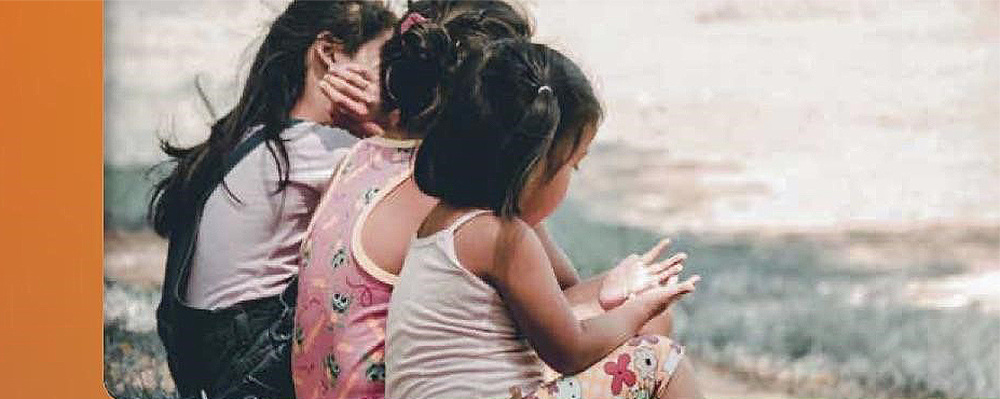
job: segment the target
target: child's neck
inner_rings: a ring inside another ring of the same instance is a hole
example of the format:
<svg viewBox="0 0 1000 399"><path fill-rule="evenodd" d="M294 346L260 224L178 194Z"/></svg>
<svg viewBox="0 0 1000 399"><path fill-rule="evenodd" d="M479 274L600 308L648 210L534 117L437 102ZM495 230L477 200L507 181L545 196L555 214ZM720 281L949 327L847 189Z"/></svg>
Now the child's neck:
<svg viewBox="0 0 1000 399"><path fill-rule="evenodd" d="M471 208L458 208L442 202L438 202L429 212L421 224L418 229L418 236L423 237L432 234L445 228L453 222L455 218L471 210Z"/></svg>
<svg viewBox="0 0 1000 399"><path fill-rule="evenodd" d="M291 118L306 120L326 125L332 124L333 120L328 110L332 107L330 100L320 93L313 90L305 90L289 112Z"/></svg>

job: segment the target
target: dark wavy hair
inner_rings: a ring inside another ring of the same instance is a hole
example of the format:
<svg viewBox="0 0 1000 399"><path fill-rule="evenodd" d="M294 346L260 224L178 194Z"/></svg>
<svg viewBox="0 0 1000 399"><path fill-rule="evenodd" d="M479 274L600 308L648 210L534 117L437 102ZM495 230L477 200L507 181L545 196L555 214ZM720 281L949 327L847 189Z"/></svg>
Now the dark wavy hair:
<svg viewBox="0 0 1000 399"><path fill-rule="evenodd" d="M455 83L447 103L437 122L428 130L416 158L415 181L422 191L454 207L491 209L497 215L508 220L520 215L519 200L528 178L538 171L540 178L548 180L568 161L583 139L586 128L598 124L603 116L603 109L588 80L576 64L559 52L544 45L513 39L494 42L472 57L476 60L465 63L455 75Z"/></svg>
<svg viewBox="0 0 1000 399"><path fill-rule="evenodd" d="M385 111L400 110L400 126L410 134L419 137L435 119L446 99L451 75L468 55L495 40L511 38L529 39L533 33L533 26L526 13L514 7L508 2L496 0L423 0L409 3L407 12L394 29L394 34L383 47L381 57L382 106ZM419 14L426 21L412 25L406 32L401 32L401 22L414 13Z"/></svg>
<svg viewBox="0 0 1000 399"><path fill-rule="evenodd" d="M289 113L303 92L306 70L305 60L307 51L321 32L328 31L331 39L342 46L345 52L353 55L363 45L392 27L396 19L383 3L371 1L332 1L294 0L273 22L253 61L240 98L234 108L213 123L208 140L192 147L178 147L161 140L161 148L175 165L171 173L155 184L149 206L149 220L158 234L167 237L179 226L193 218L197 199L211 189L207 185L223 166L224 158L233 150L252 127L260 126L265 133L267 147L277 167L279 178L278 193L286 188L289 177L289 157L280 133L290 122Z"/></svg>

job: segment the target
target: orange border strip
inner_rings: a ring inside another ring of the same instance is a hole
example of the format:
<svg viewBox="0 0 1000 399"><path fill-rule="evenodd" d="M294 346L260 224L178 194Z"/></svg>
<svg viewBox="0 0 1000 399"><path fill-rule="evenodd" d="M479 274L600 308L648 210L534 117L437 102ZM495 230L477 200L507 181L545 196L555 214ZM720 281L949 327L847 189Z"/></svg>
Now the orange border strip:
<svg viewBox="0 0 1000 399"><path fill-rule="evenodd" d="M0 373L0 384L6 398L108 398L103 386L102 283L103 68L103 3L96 1L64 1L60 2L0 1L0 89L0 230Z"/></svg>

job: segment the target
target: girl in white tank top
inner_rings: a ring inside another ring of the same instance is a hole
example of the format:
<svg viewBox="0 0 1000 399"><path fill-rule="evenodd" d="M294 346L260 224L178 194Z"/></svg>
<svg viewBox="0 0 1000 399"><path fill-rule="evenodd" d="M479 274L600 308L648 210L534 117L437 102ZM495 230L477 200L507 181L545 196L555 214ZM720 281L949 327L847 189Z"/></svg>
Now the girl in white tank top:
<svg viewBox="0 0 1000 399"><path fill-rule="evenodd" d="M454 231L467 221L489 211L479 210L464 214L450 226L431 235L413 240L399 279L406 282L397 286L390 301L390 313L387 329L388 333L387 358L392 365L391 382L387 388L388 398L408 398L413 397L446 398L464 392L474 397L484 397L497 387L520 386L532 387L542 380L542 363L509 316L502 300L491 286L461 265L455 253ZM470 370L477 370L473 378L459 378Z"/></svg>
<svg viewBox="0 0 1000 399"><path fill-rule="evenodd" d="M492 44L458 76L445 111L426 135L416 159L415 180L423 192L441 199L422 224L412 243L390 302L386 333L386 399L546 398L694 398L701 397L680 347L664 336L637 336L640 327L686 293L693 291L697 275L679 284L676 279L681 267L673 261L654 262L659 248L646 255L646 269L655 279L648 287L602 315L578 322L558 284L542 243L532 228L548 216L563 199L572 171L585 155L603 113L587 79L569 59L546 46L506 39Z"/></svg>

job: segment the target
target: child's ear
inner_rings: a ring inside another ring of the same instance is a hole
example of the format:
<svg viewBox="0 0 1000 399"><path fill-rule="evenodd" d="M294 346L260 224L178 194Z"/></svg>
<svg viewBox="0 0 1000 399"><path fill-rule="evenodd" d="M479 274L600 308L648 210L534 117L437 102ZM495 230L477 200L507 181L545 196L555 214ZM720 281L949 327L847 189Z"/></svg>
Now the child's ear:
<svg viewBox="0 0 1000 399"><path fill-rule="evenodd" d="M325 70L331 69L337 60L343 57L344 55L341 43L335 39L329 31L322 31L317 36L313 44L312 48Z"/></svg>

